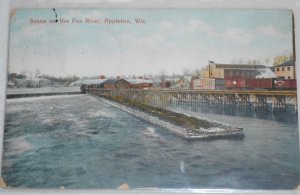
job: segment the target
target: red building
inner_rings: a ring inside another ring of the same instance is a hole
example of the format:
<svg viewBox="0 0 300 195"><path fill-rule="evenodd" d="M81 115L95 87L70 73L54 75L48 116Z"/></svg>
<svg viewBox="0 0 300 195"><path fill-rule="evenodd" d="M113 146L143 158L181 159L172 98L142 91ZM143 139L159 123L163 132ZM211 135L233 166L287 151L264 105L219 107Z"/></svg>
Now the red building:
<svg viewBox="0 0 300 195"><path fill-rule="evenodd" d="M130 83L127 81L123 79L116 80L114 79L110 79L105 81L102 83L102 88L107 89L126 89L130 88Z"/></svg>
<svg viewBox="0 0 300 195"><path fill-rule="evenodd" d="M127 80L130 84L130 88L141 89L147 88L151 88L153 86L152 81L145 79L127 79Z"/></svg>

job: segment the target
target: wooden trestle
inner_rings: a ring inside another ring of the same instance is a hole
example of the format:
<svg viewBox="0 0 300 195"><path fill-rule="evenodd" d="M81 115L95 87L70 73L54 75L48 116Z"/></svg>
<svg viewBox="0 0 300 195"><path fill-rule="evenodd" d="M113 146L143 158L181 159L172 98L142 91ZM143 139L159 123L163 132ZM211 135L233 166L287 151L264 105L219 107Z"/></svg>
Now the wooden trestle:
<svg viewBox="0 0 300 195"><path fill-rule="evenodd" d="M125 100L129 100L147 104L162 108L166 108L169 103L180 103L193 104L202 103L213 104L234 105L248 107L252 106L256 109L268 109L268 103L272 105L272 110L286 110L288 104L294 104L296 111L297 109L297 94L296 90L292 91L271 91L259 90L253 91L219 90L177 90L149 89L107 89L91 88L87 90L87 94L88 93L100 96L108 96Z"/></svg>

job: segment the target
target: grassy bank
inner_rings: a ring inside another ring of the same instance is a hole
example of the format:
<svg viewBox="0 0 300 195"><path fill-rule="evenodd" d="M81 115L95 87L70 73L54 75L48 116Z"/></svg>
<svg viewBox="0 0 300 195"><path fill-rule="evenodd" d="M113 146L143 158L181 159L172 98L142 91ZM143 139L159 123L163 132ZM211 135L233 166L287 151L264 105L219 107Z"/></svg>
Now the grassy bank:
<svg viewBox="0 0 300 195"><path fill-rule="evenodd" d="M142 111L150 114L170 123L193 131L197 131L198 129L203 128L208 129L214 127L221 127L221 125L216 123L190 116L183 114L178 113L168 110L156 107L146 104L136 102L129 99L125 99L116 97L108 96L102 96L105 98L111 101L113 101Z"/></svg>

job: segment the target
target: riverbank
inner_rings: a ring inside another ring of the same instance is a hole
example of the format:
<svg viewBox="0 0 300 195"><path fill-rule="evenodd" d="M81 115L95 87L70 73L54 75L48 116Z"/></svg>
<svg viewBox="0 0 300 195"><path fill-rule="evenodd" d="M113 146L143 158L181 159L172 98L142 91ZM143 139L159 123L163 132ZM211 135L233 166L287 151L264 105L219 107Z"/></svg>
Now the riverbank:
<svg viewBox="0 0 300 195"><path fill-rule="evenodd" d="M101 97L95 96L95 97L134 116L150 123L162 127L179 136L187 140L203 140L208 139L231 138L244 138L243 129L239 127L235 127L227 126L214 122L175 112L143 104L139 104L134 102L128 101L119 101L111 97Z"/></svg>
<svg viewBox="0 0 300 195"><path fill-rule="evenodd" d="M21 98L32 97L48 96L65 95L70 95L83 94L79 87L43 87L39 88L18 88L12 89L8 88L7 91L6 98L9 99Z"/></svg>

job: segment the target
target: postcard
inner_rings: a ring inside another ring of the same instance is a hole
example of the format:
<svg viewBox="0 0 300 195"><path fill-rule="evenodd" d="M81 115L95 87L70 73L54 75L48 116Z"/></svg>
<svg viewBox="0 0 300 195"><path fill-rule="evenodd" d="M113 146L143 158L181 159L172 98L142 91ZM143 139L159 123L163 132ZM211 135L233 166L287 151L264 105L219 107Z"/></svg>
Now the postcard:
<svg viewBox="0 0 300 195"><path fill-rule="evenodd" d="M8 66L2 173L3 183L11 188L48 189L225 189L259 190L296 189L300 183L298 119L293 12L289 10L225 9L65 9L58 8L36 9L19 9L11 11L9 45L9 62Z"/></svg>

